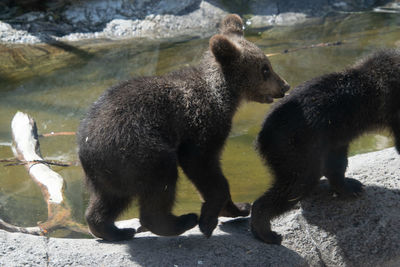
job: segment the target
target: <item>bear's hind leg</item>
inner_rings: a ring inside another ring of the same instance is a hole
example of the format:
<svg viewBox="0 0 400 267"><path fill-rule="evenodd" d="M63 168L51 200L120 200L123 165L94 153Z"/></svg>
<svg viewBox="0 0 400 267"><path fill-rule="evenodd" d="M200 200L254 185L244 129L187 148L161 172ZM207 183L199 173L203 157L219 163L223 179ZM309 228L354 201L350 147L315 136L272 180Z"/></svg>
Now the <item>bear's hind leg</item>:
<svg viewBox="0 0 400 267"><path fill-rule="evenodd" d="M131 197L119 197L115 195L103 194L99 195L99 192L92 191L91 193L89 205L87 209L85 214L88 225L91 233L95 236L103 239L109 241L118 241L132 239L135 233L135 229L131 228L119 229L121 228L116 227L114 223L119 214L126 208L127 208L131 201Z"/></svg>
<svg viewBox="0 0 400 267"><path fill-rule="evenodd" d="M172 210L175 199L176 185L178 176L176 162L176 156L172 153L168 153L164 156L163 153L159 153L158 157L153 159L152 168L142 172L143 178L147 185L139 194L140 216L140 221L142 226L155 234L163 236L174 236L179 235L188 230L194 227L198 224L198 216L193 213L178 216L172 215Z"/></svg>
<svg viewBox="0 0 400 267"><path fill-rule="evenodd" d="M140 221L142 226L155 234L163 236L177 236L194 227L198 224L198 216L193 213L177 216L173 215L171 211L172 209L175 197L175 186L169 185L160 190L154 190L150 193L148 192L145 197L140 197L139 203L140 205Z"/></svg>
<svg viewBox="0 0 400 267"><path fill-rule="evenodd" d="M199 227L201 231L206 237L210 237L218 222L218 216L226 216L230 217L245 216L249 215L251 205L247 203L240 203L236 204L232 202L228 182L224 176L220 167L218 156L218 153L214 151L209 153L200 153L194 148L190 149L182 150L179 156L179 162L184 172L196 187L204 200L201 210L201 215L199 221Z"/></svg>
<svg viewBox="0 0 400 267"><path fill-rule="evenodd" d="M394 135L395 147L398 153L400 153L400 111L398 111L394 114L394 118L392 120L391 124L390 124L393 135Z"/></svg>
<svg viewBox="0 0 400 267"><path fill-rule="evenodd" d="M286 179L277 176L276 183L265 193L252 204L251 221L250 225L252 233L257 239L270 244L280 244L282 240L282 237L271 229L270 221L274 218L289 210L313 189L318 180L318 178L313 177L310 182L309 186L298 186L294 180L291 184L288 179Z"/></svg>
<svg viewBox="0 0 400 267"><path fill-rule="evenodd" d="M342 198L351 198L358 197L362 193L363 189L362 183L357 180L350 178L345 178L345 172L348 164L347 155L348 146L342 146L334 149L330 149L325 158L324 169L324 174L328 179L332 189L335 192Z"/></svg>

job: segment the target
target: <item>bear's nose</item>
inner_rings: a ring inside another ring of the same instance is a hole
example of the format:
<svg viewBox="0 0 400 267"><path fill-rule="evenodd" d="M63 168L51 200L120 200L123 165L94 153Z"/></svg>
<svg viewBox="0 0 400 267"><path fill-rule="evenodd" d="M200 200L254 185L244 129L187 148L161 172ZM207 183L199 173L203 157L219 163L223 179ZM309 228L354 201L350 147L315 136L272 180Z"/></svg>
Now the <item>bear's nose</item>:
<svg viewBox="0 0 400 267"><path fill-rule="evenodd" d="M287 92L290 88L290 85L287 83L285 83L282 88L282 92L283 94Z"/></svg>

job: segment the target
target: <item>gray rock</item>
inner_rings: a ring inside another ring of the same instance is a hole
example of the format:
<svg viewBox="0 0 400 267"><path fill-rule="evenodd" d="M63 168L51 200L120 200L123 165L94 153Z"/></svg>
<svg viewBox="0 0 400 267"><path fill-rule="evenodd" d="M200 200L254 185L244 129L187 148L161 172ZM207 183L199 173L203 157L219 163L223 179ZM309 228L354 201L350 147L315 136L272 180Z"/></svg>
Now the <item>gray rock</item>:
<svg viewBox="0 0 400 267"><path fill-rule="evenodd" d="M135 239L127 242L112 243L91 239L65 239L40 237L0 231L0 266L20 266L24 265L35 266L394 266L400 265L400 193L400 157L393 148L381 151L350 157L347 175L363 182L365 186L365 191L361 198L351 201L337 200L329 191L329 187L324 179L311 197L303 201L296 208L273 221L272 228L283 235L282 246L268 245L255 240L249 231L248 218L240 219L221 218L220 223L210 239L203 238L197 227L178 237L159 237L147 232L137 234ZM119 227L140 227L137 219L119 222Z"/></svg>
<svg viewBox="0 0 400 267"><path fill-rule="evenodd" d="M40 11L29 12L15 18L12 14L18 14L15 8L3 8L0 12L0 19L5 18L1 23L9 25L12 30L8 31L0 31L0 43L33 43L48 42L52 40L65 41L76 41L84 39L104 38L117 39L137 37L153 38L166 38L187 36L194 37L200 37L209 36L216 32L216 26L227 13L234 12L241 12L252 15L247 26L255 28L261 28L273 25L290 25L302 22L311 17L321 16L333 11L356 11L374 7L378 4L390 1L366 0L300 0L286 0L282 1L268 0L236 1L232 2L220 0L97 0L75 1L56 0L45 2L49 8L48 12Z"/></svg>
<svg viewBox="0 0 400 267"><path fill-rule="evenodd" d="M279 228L284 228L284 240L283 244L302 255L313 266L317 259L326 266L395 266L400 264L400 235L398 231L400 227L400 182L398 178L400 174L400 158L395 149L391 148L382 151L359 155L350 158L349 165L346 175L359 180L365 185L365 191L361 198L350 201L335 199L330 192L326 180L323 180L313 196L301 202L301 208L294 210L275 221L272 227L279 231ZM298 216L296 220L300 225L299 229L286 228L292 221L289 216ZM318 256L314 255L310 251L315 252ZM288 235L296 238L287 238Z"/></svg>
<svg viewBox="0 0 400 267"><path fill-rule="evenodd" d="M24 234L11 234L7 232L0 230L0 266L45 266L48 259L48 244L47 246L48 239L45 237L41 237Z"/></svg>
<svg viewBox="0 0 400 267"><path fill-rule="evenodd" d="M76 41L84 39L104 38L117 39L137 37L158 38L180 37L185 35L202 37L216 32L217 25L227 13L221 9L205 1L197 0L142 0L138 1L128 0L91 0L87 1L74 1L57 11L45 13L36 11L27 13L15 18L4 20L2 24L8 25L9 30L5 31L0 30L0 43L32 43L47 42L52 40L67 41Z"/></svg>

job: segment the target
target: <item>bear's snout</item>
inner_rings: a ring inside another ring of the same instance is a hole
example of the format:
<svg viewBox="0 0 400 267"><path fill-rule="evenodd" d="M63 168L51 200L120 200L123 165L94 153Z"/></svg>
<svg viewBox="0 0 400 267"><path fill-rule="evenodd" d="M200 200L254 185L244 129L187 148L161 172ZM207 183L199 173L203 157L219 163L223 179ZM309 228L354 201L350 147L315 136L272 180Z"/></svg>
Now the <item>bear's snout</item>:
<svg viewBox="0 0 400 267"><path fill-rule="evenodd" d="M288 91L289 91L290 87L290 85L285 81L283 81L278 87L275 94L272 96L275 98L283 98Z"/></svg>
<svg viewBox="0 0 400 267"><path fill-rule="evenodd" d="M271 96L274 98L280 98L284 97L286 93L290 88L290 86L288 82L282 78L276 73L274 73L274 75L272 79L271 80L270 87L269 87L271 91Z"/></svg>
<svg viewBox="0 0 400 267"><path fill-rule="evenodd" d="M286 95L284 94L289 91L290 87L290 86L286 81L282 87L281 91L282 95L282 97Z"/></svg>

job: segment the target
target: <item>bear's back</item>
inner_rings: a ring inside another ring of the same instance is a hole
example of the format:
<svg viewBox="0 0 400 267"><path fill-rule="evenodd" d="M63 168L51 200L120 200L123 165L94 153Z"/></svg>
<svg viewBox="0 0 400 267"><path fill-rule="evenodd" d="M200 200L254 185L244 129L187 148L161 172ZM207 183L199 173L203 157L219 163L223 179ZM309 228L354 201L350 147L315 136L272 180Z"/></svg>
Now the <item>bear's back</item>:
<svg viewBox="0 0 400 267"><path fill-rule="evenodd" d="M385 127L392 117L395 110L399 110L400 90L400 51L390 49L377 52L357 63L353 66L341 72L327 74L303 83L292 90L289 95L284 98L272 108L265 120L258 138L258 149L266 151L276 149L276 146L286 146L296 142L296 146L316 142L348 142L364 132Z"/></svg>

